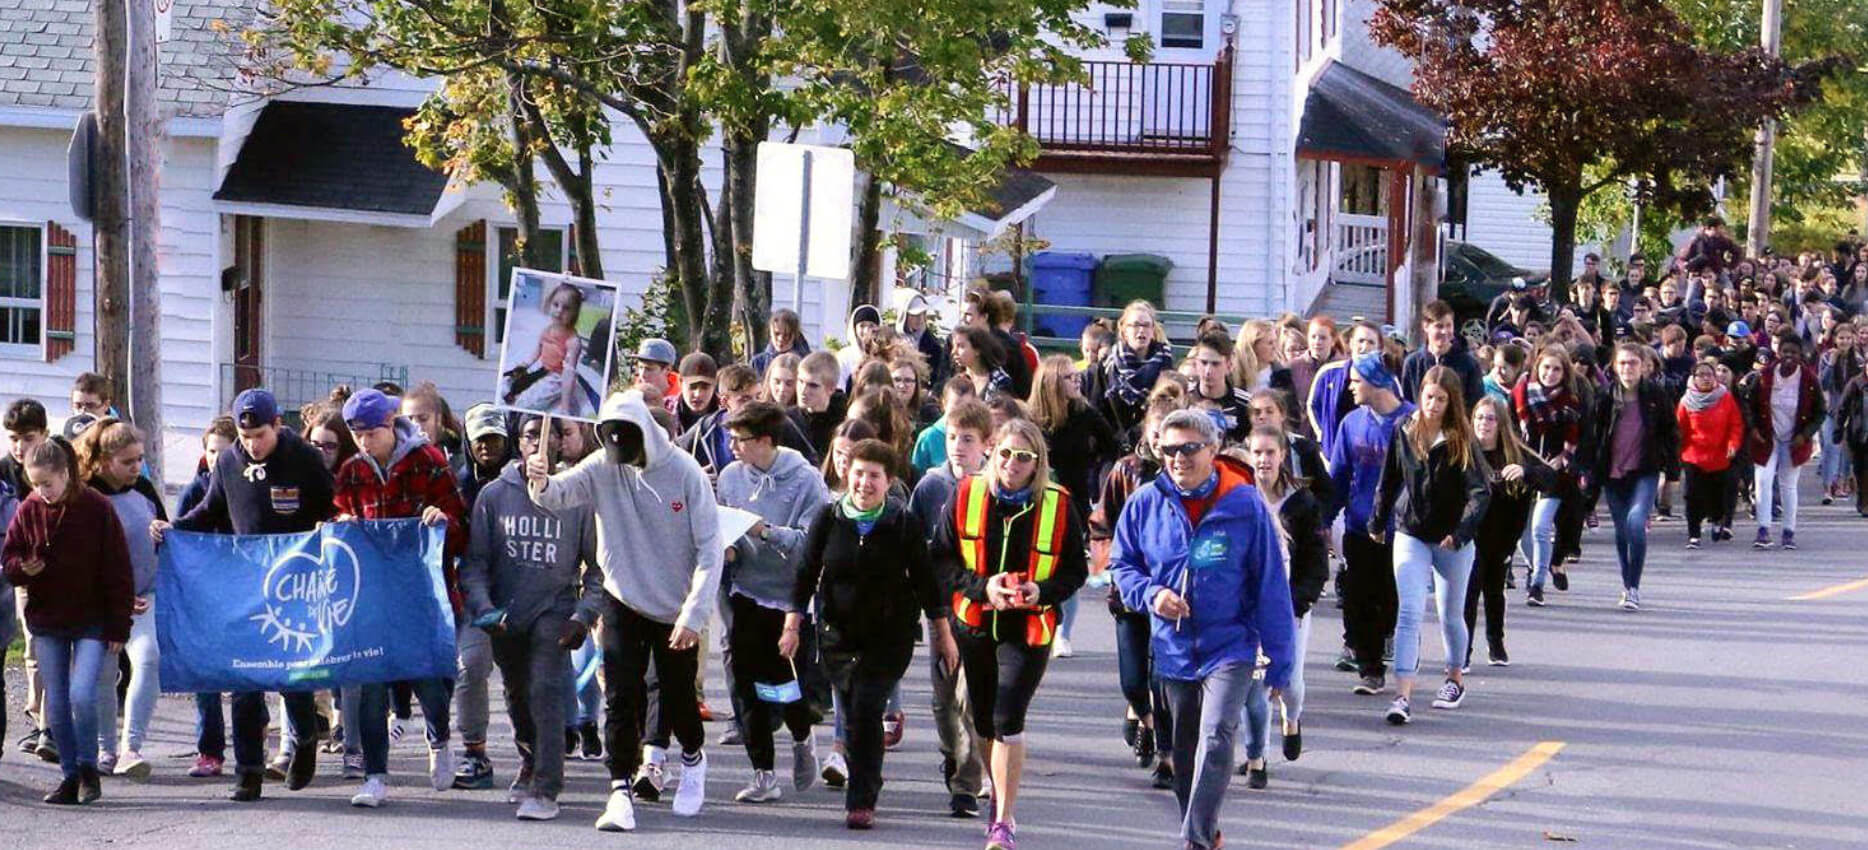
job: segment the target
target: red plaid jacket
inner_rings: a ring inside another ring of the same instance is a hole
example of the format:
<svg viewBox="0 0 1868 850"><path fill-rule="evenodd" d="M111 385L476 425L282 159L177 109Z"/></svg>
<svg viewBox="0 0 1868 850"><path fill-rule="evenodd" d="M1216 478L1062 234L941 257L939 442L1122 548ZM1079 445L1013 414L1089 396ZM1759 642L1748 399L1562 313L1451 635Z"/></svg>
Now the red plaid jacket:
<svg viewBox="0 0 1868 850"><path fill-rule="evenodd" d="M441 450L433 445L425 445L406 455L389 469L386 479L379 475L369 459L360 454L349 459L337 472L334 501L338 513L361 519L395 519L420 517L427 506L438 506L447 515L444 572L450 598L458 618L462 610L462 600L456 569L456 559L465 552L467 545L466 509L455 479Z"/></svg>

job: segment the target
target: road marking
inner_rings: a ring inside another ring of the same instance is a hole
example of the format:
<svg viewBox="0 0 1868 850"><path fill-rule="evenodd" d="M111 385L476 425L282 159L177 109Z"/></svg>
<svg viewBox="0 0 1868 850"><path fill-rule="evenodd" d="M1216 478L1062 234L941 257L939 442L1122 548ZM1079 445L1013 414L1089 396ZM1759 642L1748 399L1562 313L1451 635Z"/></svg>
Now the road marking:
<svg viewBox="0 0 1868 850"><path fill-rule="evenodd" d="M1566 745L1562 741L1546 741L1538 744L1501 768L1432 805L1367 835L1345 846L1342 850L1377 850L1395 843L1452 815L1483 802L1494 794L1511 786L1549 760Z"/></svg>
<svg viewBox="0 0 1868 850"><path fill-rule="evenodd" d="M1868 588L1868 578L1838 585L1787 598L1788 601L1806 601L1823 599L1847 593L1857 590Z"/></svg>

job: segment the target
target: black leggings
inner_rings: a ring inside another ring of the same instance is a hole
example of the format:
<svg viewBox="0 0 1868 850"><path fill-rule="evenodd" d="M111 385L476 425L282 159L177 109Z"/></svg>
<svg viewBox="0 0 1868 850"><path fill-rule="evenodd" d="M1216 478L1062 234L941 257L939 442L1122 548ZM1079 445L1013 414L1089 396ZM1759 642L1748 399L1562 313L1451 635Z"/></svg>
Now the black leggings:
<svg viewBox="0 0 1868 850"><path fill-rule="evenodd" d="M1398 608L1398 596L1394 577L1392 544L1376 542L1365 533L1351 530L1345 533L1343 543L1348 583L1344 597L1343 617L1349 645L1355 656L1360 675L1380 677L1387 671L1382 659L1384 644L1394 632Z"/></svg>
<svg viewBox="0 0 1868 850"><path fill-rule="evenodd" d="M1125 611L1114 615L1116 627L1119 681L1126 702L1138 718L1151 717L1158 752L1172 752L1172 712L1160 682L1153 674L1151 652L1152 615Z"/></svg>
<svg viewBox="0 0 1868 850"><path fill-rule="evenodd" d="M1000 642L988 636L973 636L962 626L957 641L970 699L975 728L980 738L1001 741L1022 734L1030 705L1047 666L1050 655L1050 646L1028 647L1022 640L1022 635Z"/></svg>
<svg viewBox="0 0 1868 850"><path fill-rule="evenodd" d="M1711 472L1703 470L1692 464L1682 464L1685 511L1689 538L1700 538L1703 523L1709 522L1719 526L1723 517L1727 516L1726 499L1729 468Z"/></svg>
<svg viewBox="0 0 1868 850"><path fill-rule="evenodd" d="M1491 538L1482 538L1476 549L1473 574L1468 582L1464 610L1464 619L1470 636L1476 633L1475 629L1480 601L1483 596L1485 612L1485 630L1489 647L1495 650L1503 647L1506 602L1504 585L1506 576L1509 571L1516 541L1515 536L1499 544L1491 544ZM1467 641L1466 661L1469 666L1474 639Z"/></svg>
<svg viewBox="0 0 1868 850"><path fill-rule="evenodd" d="M735 703L745 748L754 770L773 770L775 754L773 716L778 713L795 741L808 739L812 720L808 702L801 699L778 707L777 711L757 697L757 683L781 684L793 681L792 665L779 654L777 647L786 615L784 611L763 607L746 596L730 595L732 624L729 634Z"/></svg>

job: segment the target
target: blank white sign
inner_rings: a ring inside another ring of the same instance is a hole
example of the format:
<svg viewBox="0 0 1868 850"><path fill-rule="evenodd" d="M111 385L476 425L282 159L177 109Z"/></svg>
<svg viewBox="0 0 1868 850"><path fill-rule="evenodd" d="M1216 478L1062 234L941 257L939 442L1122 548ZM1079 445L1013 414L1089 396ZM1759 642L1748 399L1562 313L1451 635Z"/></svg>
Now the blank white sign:
<svg viewBox="0 0 1868 850"><path fill-rule="evenodd" d="M774 273L794 274L798 271L801 245L805 245L805 276L841 280L849 276L855 173L853 154L844 148L765 142L759 145L754 227L753 268ZM804 234L805 160L810 157L809 233Z"/></svg>

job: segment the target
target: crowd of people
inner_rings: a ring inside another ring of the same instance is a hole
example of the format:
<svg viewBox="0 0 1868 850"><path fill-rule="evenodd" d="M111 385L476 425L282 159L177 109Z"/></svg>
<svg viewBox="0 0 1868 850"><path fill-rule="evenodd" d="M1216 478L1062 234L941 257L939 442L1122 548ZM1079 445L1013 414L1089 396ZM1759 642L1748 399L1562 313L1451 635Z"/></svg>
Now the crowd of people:
<svg viewBox="0 0 1868 850"><path fill-rule="evenodd" d="M1140 300L1083 331L1078 357L1041 354L1017 328L1017 303L1008 292L967 291L958 326L942 334L919 295L891 317L868 305L853 311L838 350L812 350L795 313L773 313L768 347L733 365L650 338L632 352L629 387L607 398L594 424L475 404L458 415L434 385L345 388L292 412L262 387L245 390L203 431L198 473L171 507L143 464L144 434L115 410L108 380L81 376L58 434L44 403L20 398L3 414L10 452L0 462L0 527L6 530L0 598L25 626L28 729L18 748L62 767L47 804L93 803L105 774L145 780L153 769L142 751L160 689L154 599L160 548L171 530L242 535L306 532L328 522L414 518L445 530L444 583L458 628L455 677L232 697L233 801L260 801L267 778L301 790L315 778L319 752L339 757L359 808L387 802L389 757L420 707L434 790L493 788L489 680L498 668L518 759L508 798L523 821L557 818L567 758L603 759L610 781L598 830L633 831L636 806L670 796L675 815L697 816L706 800L706 656L718 651L732 718L716 745L743 746L752 770L736 802L766 804L821 783L843 790L848 828L874 827L888 752L906 735L902 687L922 646L950 815L985 818L987 848L1015 849L1027 719L1051 661L1075 655L1069 637L1085 597L1101 596L1115 622L1123 739L1157 788L1175 792L1185 847L1220 846L1219 812L1233 775L1264 789L1274 715L1285 760L1300 758L1312 614L1331 586L1344 623L1336 669L1353 674L1356 694L1394 696L1377 714L1393 725L1412 723L1427 605L1437 612L1443 655L1428 677L1434 710L1462 707L1482 607L1488 664L1506 666L1507 589L1540 608L1568 589L1586 529L1609 514L1624 610L1640 610L1649 524L1671 518L1676 486L1691 548L1735 539L1748 503L1757 548L1796 548L1798 476L1820 447L1824 503L1848 497L1868 517L1868 417L1868 359L1857 348L1868 290L1868 247L1843 242L1832 256L1745 258L1714 222L1652 272L1638 255L1613 279L1593 255L1566 291L1518 280L1468 337L1446 303L1424 304L1415 329L1323 317L1200 321L1187 345L1173 345L1154 306ZM222 776L228 739L222 694L197 694L195 778ZM758 521L737 540L721 535L720 507L749 511ZM789 783L779 778L779 731L790 743ZM282 733L268 760L272 715Z"/></svg>

